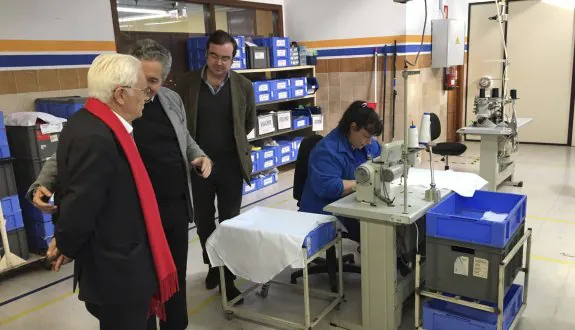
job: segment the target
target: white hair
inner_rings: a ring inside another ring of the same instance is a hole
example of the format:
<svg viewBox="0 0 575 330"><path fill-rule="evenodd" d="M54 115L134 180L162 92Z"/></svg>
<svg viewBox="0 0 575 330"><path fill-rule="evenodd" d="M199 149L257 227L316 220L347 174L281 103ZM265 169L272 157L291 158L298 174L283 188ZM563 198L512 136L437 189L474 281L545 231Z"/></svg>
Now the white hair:
<svg viewBox="0 0 575 330"><path fill-rule="evenodd" d="M88 95L101 101L107 103L111 101L116 88L122 86L133 87L137 82L141 67L141 62L136 58L130 55L118 54L103 54L96 57L91 66L87 74Z"/></svg>

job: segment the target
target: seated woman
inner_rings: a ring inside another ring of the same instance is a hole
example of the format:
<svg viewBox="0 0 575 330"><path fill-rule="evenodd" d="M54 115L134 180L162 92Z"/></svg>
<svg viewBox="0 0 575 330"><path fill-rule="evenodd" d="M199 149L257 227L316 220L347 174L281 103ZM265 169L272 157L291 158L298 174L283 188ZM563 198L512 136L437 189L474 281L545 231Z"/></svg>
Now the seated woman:
<svg viewBox="0 0 575 330"><path fill-rule="evenodd" d="M353 192L356 186L354 171L363 163L369 159L373 159L379 156L381 152L381 145L372 137L381 135L383 130L382 122L376 112L363 101L355 101L346 110L337 127L333 130L314 147L309 156L308 175L303 190L300 203L300 211L305 212L323 214L329 214L323 210L325 206ZM356 219L340 218L347 230L350 239L360 243L360 228L359 223Z"/></svg>

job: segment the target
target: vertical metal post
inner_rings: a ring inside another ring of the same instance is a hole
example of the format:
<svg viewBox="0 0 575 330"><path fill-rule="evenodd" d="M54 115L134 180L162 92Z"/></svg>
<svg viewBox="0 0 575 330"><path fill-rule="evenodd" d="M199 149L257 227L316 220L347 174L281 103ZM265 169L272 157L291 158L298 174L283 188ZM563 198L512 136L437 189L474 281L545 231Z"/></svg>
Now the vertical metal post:
<svg viewBox="0 0 575 330"><path fill-rule="evenodd" d="M338 243L337 243L339 248L338 265L338 285L339 285L338 289L339 297L343 298L344 293L343 274L343 251L342 236L341 231L342 230L338 231Z"/></svg>
<svg viewBox="0 0 575 330"><path fill-rule="evenodd" d="M222 299L222 304L223 310L227 312L228 308L228 302L226 292L225 273L225 268L226 267L223 266L219 267L220 279L220 287Z"/></svg>
<svg viewBox="0 0 575 330"><path fill-rule="evenodd" d="M503 330L504 305L504 296L505 292L504 291L505 273L505 269L507 265L501 264L499 266L499 270L498 301L497 330Z"/></svg>
<svg viewBox="0 0 575 330"><path fill-rule="evenodd" d="M416 254L415 285L415 329L418 330L420 327L420 298L421 300L420 293L420 262L421 256L418 254Z"/></svg>
<svg viewBox="0 0 575 330"><path fill-rule="evenodd" d="M308 264L308 252L307 247L306 247L301 250L304 256L303 282L304 280L304 291L305 325L305 329L310 329L311 323L310 311L309 290Z"/></svg>
<svg viewBox="0 0 575 330"><path fill-rule="evenodd" d="M527 240L526 257L526 262L524 272L525 276L524 283L524 297L523 304L527 303L529 284L530 268L531 250L532 228L528 228L529 236Z"/></svg>
<svg viewBox="0 0 575 330"><path fill-rule="evenodd" d="M409 131L408 122L408 81L409 73L406 69L403 73L404 83L404 130L403 158L403 173L404 195L404 209L403 213L406 214L408 213L408 194L407 190L408 168L408 129Z"/></svg>

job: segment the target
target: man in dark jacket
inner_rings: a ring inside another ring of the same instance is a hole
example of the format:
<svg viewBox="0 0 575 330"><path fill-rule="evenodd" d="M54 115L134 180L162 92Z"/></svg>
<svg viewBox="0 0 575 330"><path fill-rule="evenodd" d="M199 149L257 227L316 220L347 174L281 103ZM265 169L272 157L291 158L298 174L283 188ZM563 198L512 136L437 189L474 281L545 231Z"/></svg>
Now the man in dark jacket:
<svg viewBox="0 0 575 330"><path fill-rule="evenodd" d="M256 119L256 111L254 93L251 81L239 74L230 70L237 50L237 42L227 33L220 30L212 34L208 39L206 56L207 64L203 69L186 74L178 80L176 90L180 95L188 112L189 132L202 149L214 162L212 174L208 179L196 177L192 178L192 185L195 209L195 219L203 253L204 263L210 264L205 248L205 243L216 227L215 220L215 200L217 195L219 221L223 221L239 215L241 206L243 181L248 181L252 170L251 148L247 140L247 134L253 130ZM219 285L219 272L210 266L205 282L206 287L209 291ZM233 299L240 293L233 283L233 275L226 271L227 299Z"/></svg>

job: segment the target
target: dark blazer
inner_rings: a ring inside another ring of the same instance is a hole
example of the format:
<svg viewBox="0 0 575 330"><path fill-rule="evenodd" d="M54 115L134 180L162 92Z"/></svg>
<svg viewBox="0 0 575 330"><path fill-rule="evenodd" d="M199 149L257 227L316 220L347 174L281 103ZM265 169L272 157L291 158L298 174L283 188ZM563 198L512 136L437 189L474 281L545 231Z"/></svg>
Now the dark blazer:
<svg viewBox="0 0 575 330"><path fill-rule="evenodd" d="M227 83L231 83L231 91L234 131L237 152L242 166L242 171L245 181L249 183L249 178L252 171L251 148L246 136L254 129L256 122L256 111L254 91L251 81L243 76L233 71L230 71L230 78ZM202 83L201 70L196 70L181 76L177 83L176 91L179 93L187 112L188 126L192 138L196 139L197 111L197 107L201 83Z"/></svg>
<svg viewBox="0 0 575 330"><path fill-rule="evenodd" d="M74 259L74 290L79 282L79 296L80 300L96 304L140 302L150 299L157 289L157 281L143 216L135 184L126 156L111 130L100 120L83 108L70 118L61 134L57 152L58 164L59 188L56 194L59 207L59 217L55 225L55 236L58 248L65 255Z"/></svg>

